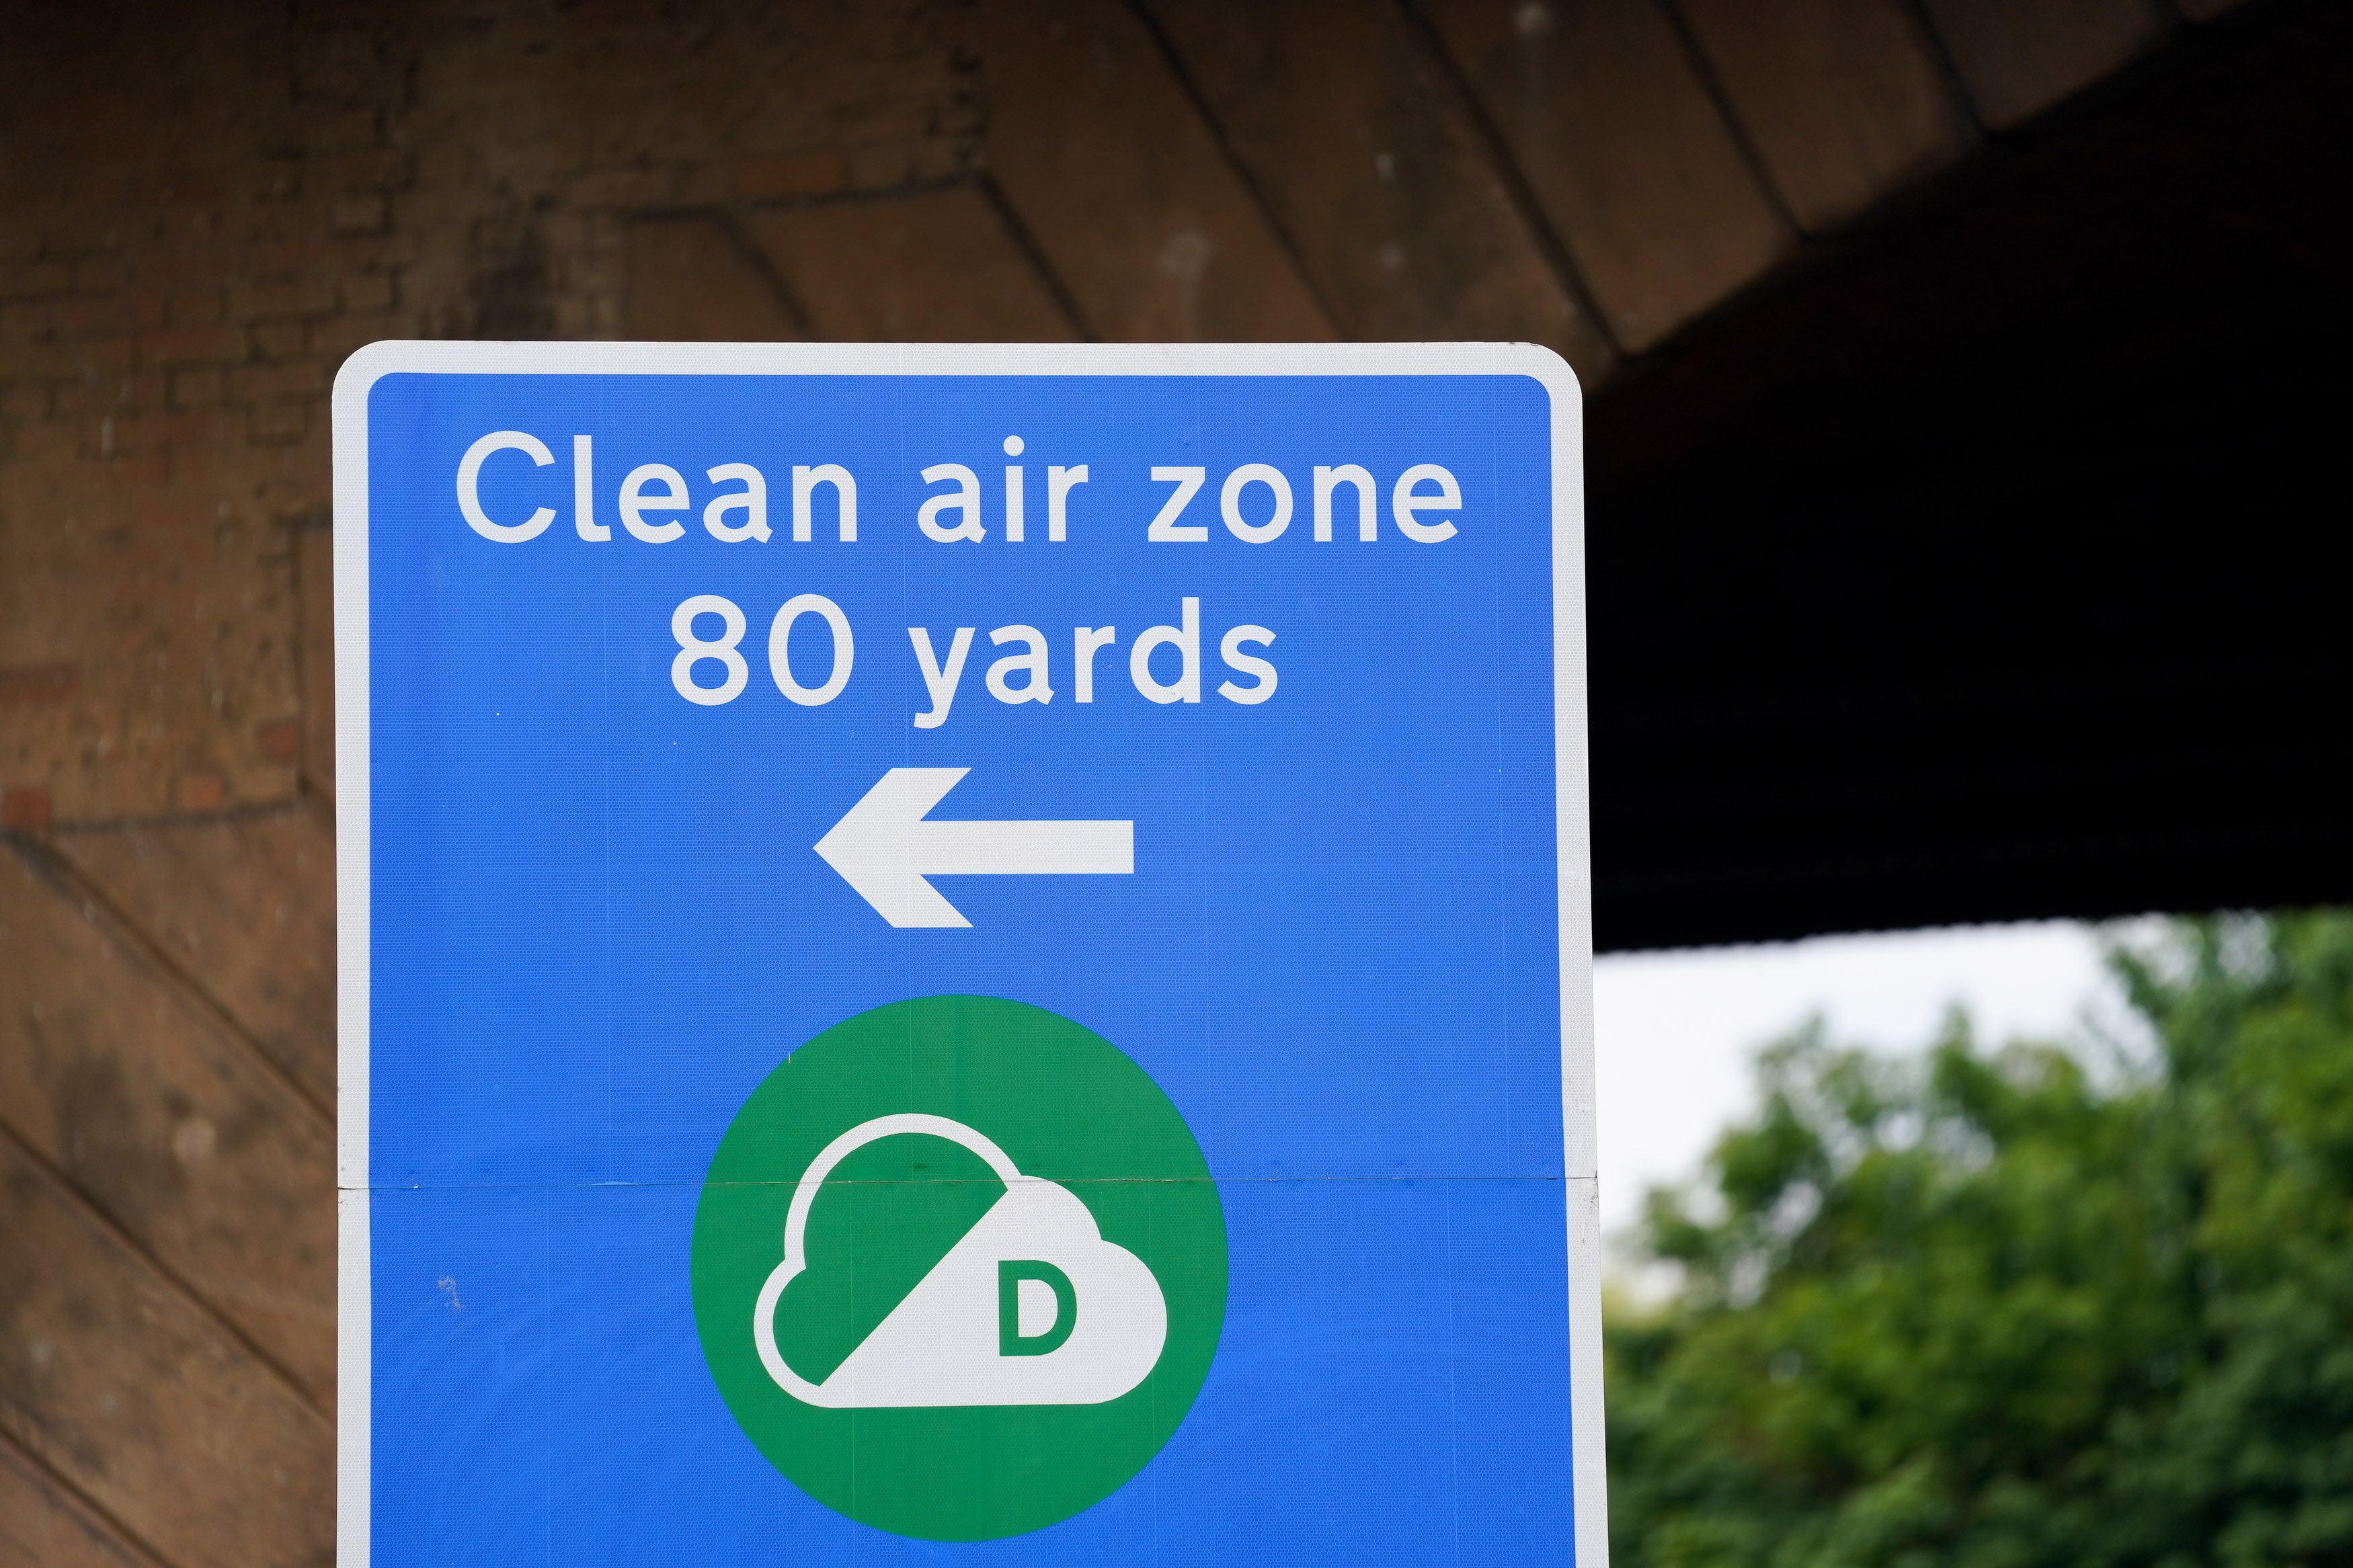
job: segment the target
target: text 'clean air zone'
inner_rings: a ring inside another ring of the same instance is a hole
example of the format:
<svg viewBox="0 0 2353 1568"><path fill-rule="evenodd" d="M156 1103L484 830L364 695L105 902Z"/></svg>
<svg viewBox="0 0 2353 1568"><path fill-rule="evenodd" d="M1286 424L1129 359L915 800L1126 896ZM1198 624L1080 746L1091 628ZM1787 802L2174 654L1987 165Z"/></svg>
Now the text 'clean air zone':
<svg viewBox="0 0 2353 1568"><path fill-rule="evenodd" d="M1165 492L1150 515L1097 515L1084 503L1094 464L1045 464L1039 478L1043 529L1033 530L1031 467L1008 462L994 484L968 463L939 462L919 469L926 492L910 517L882 521L941 546L1078 546L1120 531L1155 544L1207 546L1220 539L1259 547L1303 537L1313 543L1442 545L1459 535L1465 506L1461 482L1448 467L1424 461L1388 471L1348 461L1314 465L1298 478L1268 462L1240 463L1213 479L1208 466L1149 465L1149 479ZM781 529L772 523L769 474L749 462L708 467L700 488L675 466L646 462L600 484L593 435L572 436L568 495L558 475L531 508L495 518L483 500L485 470L492 461L555 468L555 448L528 431L495 430L469 447L454 477L459 512L475 533L496 543L528 544L547 535L568 501L575 543L603 546L622 538L655 547L688 540L691 517L709 538L728 546L860 542L860 479L841 463L793 464L776 488ZM765 626L765 663L776 694L800 707L825 706L848 689L858 666L860 636L835 600L809 592L767 605L708 591L682 598L669 617L670 679L679 697L701 708L728 705L754 689L754 663L743 646L756 624ZM1159 706L1204 700L1203 598L1180 595L1168 621L1123 633L1116 624L1047 629L1020 619L989 628L981 689L1008 707L1092 704L1123 683L1137 697ZM915 728L936 729L949 722L982 628L905 626L905 658L920 675L926 705L911 716ZM1220 677L1209 689L1225 700L1250 707L1270 701L1280 688L1272 627L1240 621L1212 633ZM825 629L813 654L807 639L797 668L794 631L808 616ZM1001 443L1008 458L1025 454L1022 437ZM1307 527L1293 530L1304 495Z"/></svg>

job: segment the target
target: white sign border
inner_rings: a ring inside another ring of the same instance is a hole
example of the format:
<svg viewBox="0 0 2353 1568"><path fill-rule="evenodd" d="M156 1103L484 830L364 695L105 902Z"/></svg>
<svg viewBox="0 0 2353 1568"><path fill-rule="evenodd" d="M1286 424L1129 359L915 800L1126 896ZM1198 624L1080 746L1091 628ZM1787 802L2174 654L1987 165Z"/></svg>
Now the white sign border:
<svg viewBox="0 0 2353 1568"><path fill-rule="evenodd" d="M1547 388L1552 407L1555 697L1561 1053L1567 1240L1574 1547L1577 1568L1608 1568L1599 1211L1595 1131L1581 387L1565 361L1541 345L1468 343L1226 344L967 344L382 342L357 350L341 368L332 389L338 954L338 1130L339 1296L336 1561L339 1568L367 1568L371 1554L372 1302L369 1247L368 1076L370 901L367 406L374 383L387 374L645 375L1527 375Z"/></svg>

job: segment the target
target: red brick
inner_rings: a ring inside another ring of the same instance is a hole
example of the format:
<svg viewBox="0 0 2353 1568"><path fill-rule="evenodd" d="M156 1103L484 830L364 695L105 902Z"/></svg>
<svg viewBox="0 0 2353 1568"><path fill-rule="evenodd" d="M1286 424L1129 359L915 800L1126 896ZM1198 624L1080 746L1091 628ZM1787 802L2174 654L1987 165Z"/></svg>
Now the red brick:
<svg viewBox="0 0 2353 1568"><path fill-rule="evenodd" d="M281 281L324 272L319 263L324 235L314 212L305 211L301 222L282 226L254 225L246 231L235 259L237 275L249 279Z"/></svg>
<svg viewBox="0 0 2353 1568"><path fill-rule="evenodd" d="M299 698L302 710L303 770L307 782L332 801L334 795L335 748L332 532L328 527L306 527L297 531L296 547L297 631L301 685Z"/></svg>
<svg viewBox="0 0 2353 1568"><path fill-rule="evenodd" d="M297 97L306 102L351 106L396 98L402 85L398 69L377 58L364 40L353 37L325 50L309 50L296 80Z"/></svg>
<svg viewBox="0 0 2353 1568"><path fill-rule="evenodd" d="M849 174L844 154L839 148L822 147L737 159L728 169L729 194L735 199L754 201L828 194L843 189Z"/></svg>
<svg viewBox="0 0 2353 1568"><path fill-rule="evenodd" d="M120 418L128 411L158 406L164 402L164 378L159 373L133 374L65 383L53 389L53 409L62 417L97 416Z"/></svg>
<svg viewBox="0 0 2353 1568"><path fill-rule="evenodd" d="M113 416L123 405L122 383L111 377L103 379L86 379L69 382L58 385L53 392L53 407L57 416L65 418L105 418Z"/></svg>
<svg viewBox="0 0 2353 1568"><path fill-rule="evenodd" d="M358 107L306 117L306 130L316 146L374 150L381 136L381 114L375 107Z"/></svg>
<svg viewBox="0 0 2353 1568"><path fill-rule="evenodd" d="M388 210L386 199L382 194L338 197L331 205L330 226L335 233L349 235L379 233L388 226Z"/></svg>
<svg viewBox="0 0 2353 1568"><path fill-rule="evenodd" d="M352 310L375 310L391 307L395 299L394 280L390 273L372 272L346 276L341 282L342 300L344 309Z"/></svg>
<svg viewBox="0 0 2353 1568"><path fill-rule="evenodd" d="M322 276L310 275L265 283L248 283L231 290L230 312L233 319L252 321L324 314L335 309L335 294L332 282Z"/></svg>
<svg viewBox="0 0 2353 1568"><path fill-rule="evenodd" d="M281 441L298 438L306 433L308 426L308 405L300 400L282 400L258 405L252 412L249 428L253 438L267 441Z"/></svg>
<svg viewBox="0 0 2353 1568"><path fill-rule="evenodd" d="M58 331L79 335L154 329L164 325L164 300L151 296L117 294L70 297L55 304Z"/></svg>
<svg viewBox="0 0 2353 1568"><path fill-rule="evenodd" d="M55 307L50 301L0 303L0 341L44 338L50 336L55 331Z"/></svg>
<svg viewBox="0 0 2353 1568"><path fill-rule="evenodd" d="M216 369L177 369L172 374L172 405L176 409L215 409L221 405L221 395L229 377Z"/></svg>
<svg viewBox="0 0 2353 1568"><path fill-rule="evenodd" d="M5 368L14 376L48 379L60 382L85 381L131 370L135 363L129 335L49 342L31 342L10 346L5 350Z"/></svg>
<svg viewBox="0 0 2353 1568"><path fill-rule="evenodd" d="M79 689L79 668L69 662L31 666L0 667L0 707L15 706L54 705L69 700Z"/></svg>
<svg viewBox="0 0 2353 1568"><path fill-rule="evenodd" d="M376 146L352 148L336 153L327 161L328 174L335 188L344 192L395 191L406 188L415 181L416 161L407 153Z"/></svg>
<svg viewBox="0 0 2353 1568"><path fill-rule="evenodd" d="M83 259L74 263L71 269L72 289L78 293L109 292L127 287L131 281L130 268L118 255Z"/></svg>
<svg viewBox="0 0 2353 1568"><path fill-rule="evenodd" d="M47 419L51 410L51 392L47 384L29 382L0 384L0 422Z"/></svg>
<svg viewBox="0 0 2353 1568"><path fill-rule="evenodd" d="M45 787L11 785L0 790L0 829L17 832L38 833L47 830L52 819L52 803L50 791Z"/></svg>
<svg viewBox="0 0 2353 1568"><path fill-rule="evenodd" d="M628 219L611 212L589 211L582 215L582 242L584 252L590 255L602 255L617 252L624 248L626 241L625 230L628 226Z"/></svg>
<svg viewBox="0 0 2353 1568"><path fill-rule="evenodd" d="M178 167L156 172L137 181L133 187L136 196L143 205L162 208L213 208L220 205L226 190L222 181L211 172L196 168Z"/></svg>
<svg viewBox="0 0 2353 1568"><path fill-rule="evenodd" d="M987 199L967 186L881 202L827 204L761 214L746 221L748 232L779 273L788 279L820 335L840 341L1068 341L1073 331ZM900 289L877 289L877 276L902 280ZM937 285L925 279L925 268L936 269Z"/></svg>
<svg viewBox="0 0 2353 1568"><path fill-rule="evenodd" d="M300 356L304 350L305 335L302 322L297 319L259 322L251 328L248 334L254 353L264 361L281 361Z"/></svg>
<svg viewBox="0 0 2353 1568"><path fill-rule="evenodd" d="M860 191L881 191L909 184L913 172L912 151L900 142L891 141L849 149L845 185Z"/></svg>
<svg viewBox="0 0 2353 1568"><path fill-rule="evenodd" d="M300 168L288 163L263 166L251 188L254 197L263 201L288 201L300 197L301 187Z"/></svg>
<svg viewBox="0 0 2353 1568"><path fill-rule="evenodd" d="M675 182L674 173L667 169L605 169L585 174L574 181L568 193L573 203L585 207L630 207L658 205L670 199Z"/></svg>
<svg viewBox="0 0 2353 1568"><path fill-rule="evenodd" d="M418 233L411 232L412 221L404 216L403 226L375 239L370 246L370 265L375 268L396 268L414 263L423 253L423 240Z"/></svg>
<svg viewBox="0 0 2353 1568"><path fill-rule="evenodd" d="M142 333L137 341L137 359L142 364L160 367L236 363L247 358L247 334L226 327L192 327Z"/></svg>
<svg viewBox="0 0 2353 1568"><path fill-rule="evenodd" d="M396 310L340 315L312 324L308 351L324 364L337 365L353 352L374 342L416 336L414 319Z"/></svg>
<svg viewBox="0 0 2353 1568"><path fill-rule="evenodd" d="M267 760L278 762L294 762L300 760L302 751L302 727L300 720L280 720L261 724L256 731L256 747L260 755Z"/></svg>
<svg viewBox="0 0 2353 1568"><path fill-rule="evenodd" d="M0 299L65 292L70 287L71 268L65 261L50 260L26 263L0 269Z"/></svg>
<svg viewBox="0 0 2353 1568"><path fill-rule="evenodd" d="M944 183L971 172L976 164L967 149L954 142L939 141L926 141L914 146L910 160L911 177L918 184Z"/></svg>
<svg viewBox="0 0 2353 1568"><path fill-rule="evenodd" d="M313 395L326 391L332 379L323 367L315 362L299 361L291 363L238 367L230 373L229 386L231 395L240 400L261 401Z"/></svg>
<svg viewBox="0 0 2353 1568"><path fill-rule="evenodd" d="M211 415L183 411L142 413L117 419L117 439L127 439L143 447L164 445L174 447L207 444L218 438L219 424ZM174 478L183 478L178 472L176 463Z"/></svg>
<svg viewBox="0 0 2353 1568"><path fill-rule="evenodd" d="M183 810L204 811L216 809L225 804L227 791L226 779L218 773L199 772L183 774L174 783L174 804Z"/></svg>
<svg viewBox="0 0 2353 1568"><path fill-rule="evenodd" d="M220 288L174 295L167 302L167 319L174 328L218 325L227 320L227 295Z"/></svg>
<svg viewBox="0 0 2353 1568"><path fill-rule="evenodd" d="M83 455L79 426L51 418L20 426L13 435L13 471L28 474L38 471L61 469L79 461Z"/></svg>

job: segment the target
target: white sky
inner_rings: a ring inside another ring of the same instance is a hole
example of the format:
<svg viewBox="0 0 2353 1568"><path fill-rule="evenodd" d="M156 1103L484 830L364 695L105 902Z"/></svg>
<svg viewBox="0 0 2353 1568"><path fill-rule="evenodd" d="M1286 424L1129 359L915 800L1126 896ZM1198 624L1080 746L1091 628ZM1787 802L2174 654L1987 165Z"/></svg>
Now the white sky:
<svg viewBox="0 0 2353 1568"><path fill-rule="evenodd" d="M1604 956L1595 965L1600 1207L1605 1236L1621 1232L1638 1216L1644 1190L1692 1175L1721 1129L1753 1106L1752 1057L1815 1011L1824 1014L1834 1039L1888 1051L1916 1051L1930 1042L1950 1003L1965 1005L1981 1039L2081 1037L2088 1007L2115 1033L2121 1002L2102 967L2092 929L2065 921L1808 940L1802 942Z"/></svg>

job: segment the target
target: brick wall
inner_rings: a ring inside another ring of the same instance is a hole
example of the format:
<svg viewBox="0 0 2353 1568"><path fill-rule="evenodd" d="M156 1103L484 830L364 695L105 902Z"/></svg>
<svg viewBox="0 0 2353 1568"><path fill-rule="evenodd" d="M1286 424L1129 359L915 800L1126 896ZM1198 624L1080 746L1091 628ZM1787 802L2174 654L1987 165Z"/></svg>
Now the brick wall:
<svg viewBox="0 0 2353 1568"><path fill-rule="evenodd" d="M0 62L0 781L9 826L192 812L290 798L302 774L331 789L324 622L304 626L298 602L322 594L328 563L328 393L341 360L364 342L399 336L587 337L622 334L631 255L663 300L644 309L665 330L795 334L758 308L692 281L711 261L691 226L631 248L629 218L944 186L977 162L977 101L967 19L923 9L711 5L690 26L654 6L421 5L366 10L162 5L44 7ZM702 321L659 321L664 310L701 309Z"/></svg>

